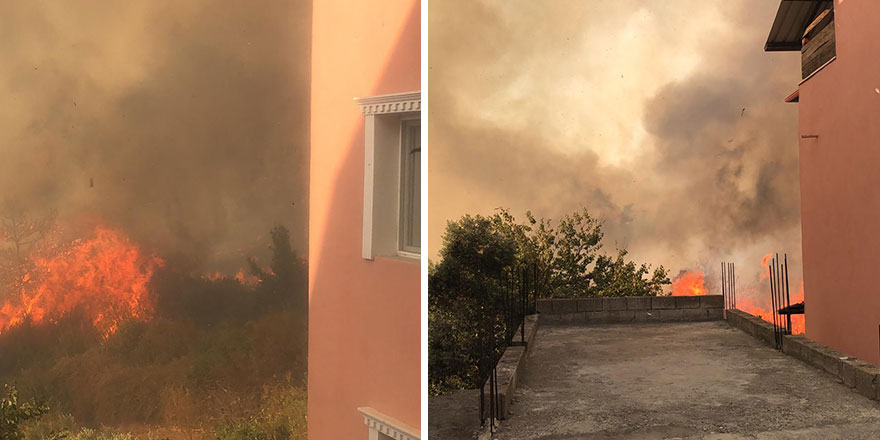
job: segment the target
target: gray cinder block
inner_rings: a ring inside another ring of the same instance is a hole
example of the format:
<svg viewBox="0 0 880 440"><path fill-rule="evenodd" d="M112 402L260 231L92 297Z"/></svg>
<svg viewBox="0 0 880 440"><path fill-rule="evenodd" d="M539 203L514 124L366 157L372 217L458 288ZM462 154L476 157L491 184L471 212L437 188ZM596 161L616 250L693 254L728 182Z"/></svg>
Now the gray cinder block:
<svg viewBox="0 0 880 440"><path fill-rule="evenodd" d="M674 297L675 301L675 307L679 309L692 309L699 308L701 303L700 297L696 296L677 296L679 297Z"/></svg>
<svg viewBox="0 0 880 440"><path fill-rule="evenodd" d="M626 297L610 297L606 298L603 298L604 310L608 311L627 310Z"/></svg>
<svg viewBox="0 0 880 440"><path fill-rule="evenodd" d="M651 308L651 297L626 297L626 308L629 310L645 310Z"/></svg>
<svg viewBox="0 0 880 440"><path fill-rule="evenodd" d="M675 309L675 298L670 296L658 296L652 298L652 309Z"/></svg>
<svg viewBox="0 0 880 440"><path fill-rule="evenodd" d="M577 307L579 312L585 312L598 311L603 310L603 298L581 298L583 299L578 299L578 303Z"/></svg>

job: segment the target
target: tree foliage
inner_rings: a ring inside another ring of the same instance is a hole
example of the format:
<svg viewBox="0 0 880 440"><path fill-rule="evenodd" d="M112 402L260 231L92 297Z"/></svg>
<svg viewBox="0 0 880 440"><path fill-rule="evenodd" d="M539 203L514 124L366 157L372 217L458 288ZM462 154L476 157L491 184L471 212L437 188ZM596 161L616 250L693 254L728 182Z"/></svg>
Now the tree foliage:
<svg viewBox="0 0 880 440"><path fill-rule="evenodd" d="M518 222L508 210L500 209L490 216L466 215L456 221L448 222L439 261L429 265L429 350L430 390L433 395L454 389L477 387L479 378L484 376L486 358L493 358L493 350L500 350L499 338L503 333L503 317L506 304L505 288L512 278L526 270L540 297L654 296L662 293L662 286L671 282L663 265L651 271L651 266L628 261L626 249L618 249L614 257L602 253L602 224L584 209L565 215L556 223L548 219L537 218L527 211L525 222Z"/></svg>
<svg viewBox="0 0 880 440"><path fill-rule="evenodd" d="M0 439L9 440L18 440L22 438L21 425L25 422L38 418L48 412L49 408L33 400L27 401L20 401L17 389L8 385L4 385L3 394L0 398Z"/></svg>

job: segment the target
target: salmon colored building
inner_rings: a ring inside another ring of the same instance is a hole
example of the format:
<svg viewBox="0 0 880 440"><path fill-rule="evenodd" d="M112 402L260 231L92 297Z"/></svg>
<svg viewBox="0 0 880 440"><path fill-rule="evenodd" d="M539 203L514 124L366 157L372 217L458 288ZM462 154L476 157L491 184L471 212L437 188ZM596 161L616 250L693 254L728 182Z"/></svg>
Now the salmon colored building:
<svg viewBox="0 0 880 440"><path fill-rule="evenodd" d="M308 410L309 438L315 440L419 439L420 422L421 371L420 276L420 68L420 1L411 0L323 0L313 2L312 29L309 272L310 294L309 327Z"/></svg>
<svg viewBox="0 0 880 440"><path fill-rule="evenodd" d="M764 49L800 51L802 60L801 79L798 89L786 99L790 102L798 102L803 261L804 265L806 334L809 338L845 353L880 365L880 213L880 62L880 2L872 0L797 1L783 0Z"/></svg>

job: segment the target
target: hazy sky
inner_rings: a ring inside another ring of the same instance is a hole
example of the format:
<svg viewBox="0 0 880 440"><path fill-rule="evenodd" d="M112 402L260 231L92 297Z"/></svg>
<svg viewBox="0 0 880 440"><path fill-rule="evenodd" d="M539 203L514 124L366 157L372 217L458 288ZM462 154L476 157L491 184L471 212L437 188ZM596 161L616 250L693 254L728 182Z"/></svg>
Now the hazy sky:
<svg viewBox="0 0 880 440"><path fill-rule="evenodd" d="M713 278L722 259L737 262L738 275L757 278L761 256L773 250L792 254L794 279L800 279L800 212L797 152L797 105L783 103L783 98L798 87L800 56L796 53L765 53L762 48L779 3L771 1L682 0L658 1L613 0L605 1L448 0L431 2L429 14L429 256L436 258L446 222L467 213L489 214L497 207L507 207L520 217L529 208L535 215L555 218L584 206L605 221L607 251L617 245L629 248L634 259L667 266L675 276L679 270L703 268Z"/></svg>
<svg viewBox="0 0 880 440"><path fill-rule="evenodd" d="M132 1L88 0L74 2L42 0L0 0L0 189L0 201L15 199L37 214L55 208L63 225L84 219L123 229L140 243L157 248L163 256L180 252L198 266L233 261L243 265L243 255L255 250L264 252L269 242L268 231L274 224L288 225L298 254L306 255L307 233L309 40L311 15L309 1L258 1L254 2L143 0Z"/></svg>

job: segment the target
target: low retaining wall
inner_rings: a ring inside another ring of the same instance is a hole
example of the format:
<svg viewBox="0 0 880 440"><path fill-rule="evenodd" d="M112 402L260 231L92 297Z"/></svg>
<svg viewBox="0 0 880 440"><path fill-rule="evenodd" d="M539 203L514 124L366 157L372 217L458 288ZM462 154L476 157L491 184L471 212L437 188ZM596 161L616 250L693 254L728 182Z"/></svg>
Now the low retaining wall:
<svg viewBox="0 0 880 440"><path fill-rule="evenodd" d="M570 299L538 299L537 310L541 315L541 321L546 324L561 323L611 323L696 321L719 320L723 319L723 297L719 295L697 296L609 297Z"/></svg>
<svg viewBox="0 0 880 440"><path fill-rule="evenodd" d="M783 340L783 352L830 374L859 393L875 400L880 399L880 369L872 364L847 355L811 340L802 335L784 335ZM725 315L728 323L735 327L775 348L774 330L773 325L755 316L740 310L727 310Z"/></svg>
<svg viewBox="0 0 880 440"><path fill-rule="evenodd" d="M496 365L497 373L498 399L497 404L499 408L498 414L500 419L505 419L509 411L513 395L524 368L525 359L532 349L538 329L538 315L528 315L525 321L525 345L513 345L507 348ZM522 343L522 326L520 326L514 335L513 344ZM490 408L487 401L484 410L484 417L488 417ZM489 385L488 380L484 386L484 392L489 396Z"/></svg>

